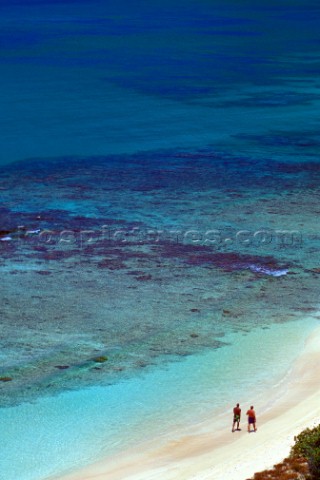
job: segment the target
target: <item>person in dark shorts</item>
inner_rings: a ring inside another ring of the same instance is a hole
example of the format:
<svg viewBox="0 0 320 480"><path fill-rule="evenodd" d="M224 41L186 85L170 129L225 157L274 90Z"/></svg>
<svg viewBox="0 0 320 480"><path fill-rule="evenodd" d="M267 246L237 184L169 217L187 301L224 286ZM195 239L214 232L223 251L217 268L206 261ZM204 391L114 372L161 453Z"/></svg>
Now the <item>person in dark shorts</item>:
<svg viewBox="0 0 320 480"><path fill-rule="evenodd" d="M256 425L256 415L254 410L254 406L251 406L249 410L248 410L246 414L247 414L248 418L248 430L249 434L251 430L251 425L253 426L254 432L257 430Z"/></svg>
<svg viewBox="0 0 320 480"><path fill-rule="evenodd" d="M237 403L233 410L233 419L232 432L236 431L235 430L235 426L237 423L237 430L240 430L239 427L241 416L241 408L239 407L239 403Z"/></svg>

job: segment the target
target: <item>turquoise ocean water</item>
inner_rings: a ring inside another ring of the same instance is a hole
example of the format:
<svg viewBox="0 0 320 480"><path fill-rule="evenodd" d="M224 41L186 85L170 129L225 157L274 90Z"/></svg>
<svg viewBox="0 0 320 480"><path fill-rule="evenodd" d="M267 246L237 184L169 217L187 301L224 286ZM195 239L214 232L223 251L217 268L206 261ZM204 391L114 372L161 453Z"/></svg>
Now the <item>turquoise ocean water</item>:
<svg viewBox="0 0 320 480"><path fill-rule="evenodd" d="M154 438L169 438L171 431L200 423L205 429L205 418L214 417L221 428L230 428L230 410L235 402L252 402L268 409L263 393L279 387L310 332L317 326L320 266L318 229L320 164L319 107L319 6L313 1L254 2L212 1L65 1L0 1L0 132L0 269L1 273L0 372L0 422L2 435L0 480L42 480Z"/></svg>

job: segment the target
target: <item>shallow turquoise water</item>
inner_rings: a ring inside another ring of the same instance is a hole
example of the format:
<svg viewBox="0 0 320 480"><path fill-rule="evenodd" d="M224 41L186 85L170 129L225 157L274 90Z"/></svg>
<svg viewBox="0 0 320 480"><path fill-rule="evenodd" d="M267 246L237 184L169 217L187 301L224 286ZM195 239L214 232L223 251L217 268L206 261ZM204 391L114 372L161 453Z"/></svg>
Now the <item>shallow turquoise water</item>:
<svg viewBox="0 0 320 480"><path fill-rule="evenodd" d="M1 79L0 220L1 285L0 374L13 380L1 383L0 411L5 439L0 453L5 460L5 479L35 480L125 448L149 435L167 435L180 412L180 427L204 417L209 410L220 416L238 399L248 400L248 390L258 399L264 390L281 381L306 336L318 322L319 236L317 226L320 181L318 116L319 108L319 52L318 31L319 7L313 2L242 2L166 2L101 2L51 2L30 1L0 2L1 45L0 68ZM246 367L262 357L262 367L246 378ZM81 411L81 423L73 421L75 413ZM102 355L109 359L99 364L94 359ZM61 432L64 424L71 425L66 433Z"/></svg>
<svg viewBox="0 0 320 480"><path fill-rule="evenodd" d="M193 356L178 364L164 366L135 379L127 380L108 387L93 387L75 392L63 393L53 399L49 397L2 410L0 416L4 444L2 448L3 456L2 468L6 473L6 480L21 478L32 480L66 472L101 457L111 456L124 449L136 446L157 438L158 445L174 431L176 436L186 433L190 425L208 431L207 420L215 422L215 430L221 428L229 429L232 418L231 412L235 401L239 401L245 409L248 402L258 402L260 409L270 407L263 396L268 389L268 396L276 396L282 379L303 346L305 339L318 322L312 321L306 326L302 321L269 327L263 334L260 330L241 335L229 335L228 340L233 344L220 350Z"/></svg>

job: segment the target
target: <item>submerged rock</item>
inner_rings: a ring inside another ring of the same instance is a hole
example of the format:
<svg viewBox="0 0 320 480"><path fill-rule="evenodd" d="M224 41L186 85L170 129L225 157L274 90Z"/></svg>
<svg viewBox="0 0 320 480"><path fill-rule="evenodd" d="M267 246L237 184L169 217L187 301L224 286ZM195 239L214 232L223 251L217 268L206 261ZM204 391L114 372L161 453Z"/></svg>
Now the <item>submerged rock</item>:
<svg viewBox="0 0 320 480"><path fill-rule="evenodd" d="M309 271L313 273L320 274L320 267L316 267L309 270ZM307 269L306 271L308 271Z"/></svg>
<svg viewBox="0 0 320 480"><path fill-rule="evenodd" d="M93 360L94 362L99 363L103 363L107 361L108 361L108 357L106 356L97 356L99 357L95 357Z"/></svg>
<svg viewBox="0 0 320 480"><path fill-rule="evenodd" d="M141 281L145 281L152 280L152 275L148 274L144 275L143 275L136 277L135 276L136 280Z"/></svg>
<svg viewBox="0 0 320 480"><path fill-rule="evenodd" d="M191 333L190 336L192 338L198 338L199 336L199 335L195 333Z"/></svg>

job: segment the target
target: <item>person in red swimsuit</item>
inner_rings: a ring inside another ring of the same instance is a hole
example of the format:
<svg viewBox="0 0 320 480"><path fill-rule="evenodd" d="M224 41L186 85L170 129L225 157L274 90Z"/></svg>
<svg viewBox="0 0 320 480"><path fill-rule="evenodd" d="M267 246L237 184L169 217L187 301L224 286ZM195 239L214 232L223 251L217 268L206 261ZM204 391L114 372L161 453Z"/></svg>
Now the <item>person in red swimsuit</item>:
<svg viewBox="0 0 320 480"><path fill-rule="evenodd" d="M236 431L235 430L235 426L237 423L237 430L240 430L239 427L241 415L241 408L239 407L239 403L237 403L233 410L233 421L232 432Z"/></svg>
<svg viewBox="0 0 320 480"><path fill-rule="evenodd" d="M253 405L249 409L246 414L248 415L248 430L249 434L251 430L251 425L253 426L254 432L257 430L256 425L256 416Z"/></svg>

